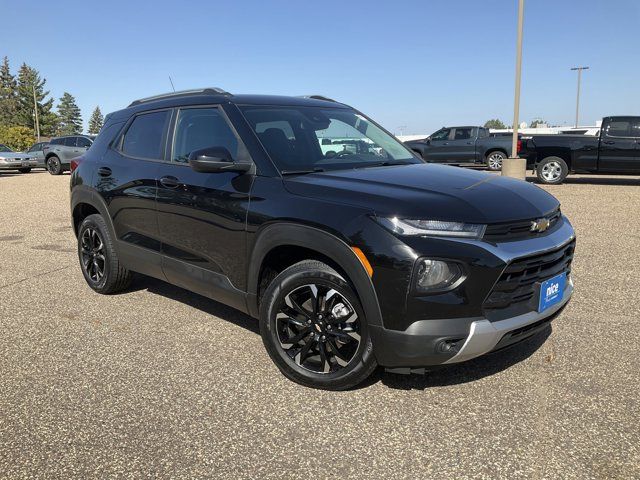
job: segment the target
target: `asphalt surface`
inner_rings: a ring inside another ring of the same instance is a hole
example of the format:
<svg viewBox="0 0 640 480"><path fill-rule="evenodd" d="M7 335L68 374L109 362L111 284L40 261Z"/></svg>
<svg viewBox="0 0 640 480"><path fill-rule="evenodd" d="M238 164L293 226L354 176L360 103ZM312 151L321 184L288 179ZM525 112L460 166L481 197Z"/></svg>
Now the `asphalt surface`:
<svg viewBox="0 0 640 480"><path fill-rule="evenodd" d="M368 383L353 391L338 393L310 390L287 381L270 361L262 345L255 321L237 311L162 282L139 277L128 292L113 296L98 296L85 283L78 266L74 236L69 224L68 175L53 177L41 171L26 175L0 174L0 478L208 477L225 478L302 478L351 477L374 478L640 478L640 341L640 179L636 177L570 177L565 185L546 188L559 198L579 235L573 272L576 288L573 300L549 330L514 349L422 376L399 376L378 371Z"/></svg>

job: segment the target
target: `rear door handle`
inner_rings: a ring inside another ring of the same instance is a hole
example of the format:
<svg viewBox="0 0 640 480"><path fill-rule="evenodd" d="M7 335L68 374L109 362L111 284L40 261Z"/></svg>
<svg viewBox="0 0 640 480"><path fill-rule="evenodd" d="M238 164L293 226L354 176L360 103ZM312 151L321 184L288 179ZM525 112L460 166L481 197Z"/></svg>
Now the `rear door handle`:
<svg viewBox="0 0 640 480"><path fill-rule="evenodd" d="M444 142L443 145L448 145L449 143L448 142Z"/></svg>
<svg viewBox="0 0 640 480"><path fill-rule="evenodd" d="M112 171L110 168L106 167L100 167L98 170L98 174L103 177L106 177L111 176L112 172Z"/></svg>
<svg viewBox="0 0 640 480"><path fill-rule="evenodd" d="M167 188L177 188L180 184L179 180L175 177L171 176L164 176L159 180L162 185Z"/></svg>
<svg viewBox="0 0 640 480"><path fill-rule="evenodd" d="M615 142L613 141L603 141L604 144L611 145L615 144Z"/></svg>

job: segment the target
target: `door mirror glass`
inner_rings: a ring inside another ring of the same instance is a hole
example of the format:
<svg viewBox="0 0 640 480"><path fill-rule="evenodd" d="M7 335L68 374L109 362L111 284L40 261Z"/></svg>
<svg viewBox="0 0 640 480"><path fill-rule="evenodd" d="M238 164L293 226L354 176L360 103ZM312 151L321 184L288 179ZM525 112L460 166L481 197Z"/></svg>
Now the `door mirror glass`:
<svg viewBox="0 0 640 480"><path fill-rule="evenodd" d="M243 162L234 162L230 153L225 147L213 146L201 149L195 150L190 153L188 161L192 169L198 172L206 173L227 172L231 171L240 172L246 172L251 168L251 164Z"/></svg>

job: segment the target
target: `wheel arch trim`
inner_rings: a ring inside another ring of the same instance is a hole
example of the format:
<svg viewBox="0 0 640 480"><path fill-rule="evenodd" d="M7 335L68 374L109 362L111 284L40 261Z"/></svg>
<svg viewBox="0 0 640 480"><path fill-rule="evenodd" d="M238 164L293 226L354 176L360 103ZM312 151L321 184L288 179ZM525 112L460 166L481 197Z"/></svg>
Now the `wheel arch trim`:
<svg viewBox="0 0 640 480"><path fill-rule="evenodd" d="M258 306L258 286L261 268L266 257L275 248L288 245L301 247L313 250L333 260L349 275L349 279L353 285L359 298L369 324L382 326L383 324L377 296L372 282L360 259L348 244L334 235L318 228L299 224L284 222L270 223L259 230L250 257L247 279L248 297L248 309L255 318L259 315Z"/></svg>

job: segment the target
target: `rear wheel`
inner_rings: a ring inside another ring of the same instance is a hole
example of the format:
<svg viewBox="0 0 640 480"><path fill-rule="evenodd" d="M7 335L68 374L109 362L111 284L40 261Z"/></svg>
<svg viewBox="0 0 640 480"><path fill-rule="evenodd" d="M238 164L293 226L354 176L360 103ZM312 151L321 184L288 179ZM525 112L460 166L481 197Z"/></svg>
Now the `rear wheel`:
<svg viewBox="0 0 640 480"><path fill-rule="evenodd" d="M62 174L63 170L62 165L60 159L54 155L46 159L46 167L51 175L58 175Z"/></svg>
<svg viewBox="0 0 640 480"><path fill-rule="evenodd" d="M31 168L20 168L19 171L21 173L29 173L31 172Z"/></svg>
<svg viewBox="0 0 640 480"><path fill-rule="evenodd" d="M559 157L551 156L545 158L540 162L538 164L536 168L536 174L539 181L545 184L561 184L568 174L568 167L565 161Z"/></svg>
<svg viewBox="0 0 640 480"><path fill-rule="evenodd" d="M305 386L331 390L344 390L359 384L371 374L377 365L374 357L366 320L359 301L353 290L340 274L322 262L308 260L296 264L284 270L271 282L262 299L260 313L260 325L263 342L271 358L286 377Z"/></svg>
<svg viewBox="0 0 640 480"><path fill-rule="evenodd" d="M494 151L487 154L486 159L486 163L489 170L493 171L497 171L501 170L504 159L506 159L506 153L499 151Z"/></svg>
<svg viewBox="0 0 640 480"><path fill-rule="evenodd" d="M93 214L85 218L79 227L78 236L78 252L81 268L86 281L92 289L101 294L109 294L118 292L128 287L131 281L132 273L121 265L114 247L114 244L104 219L99 214Z"/></svg>

